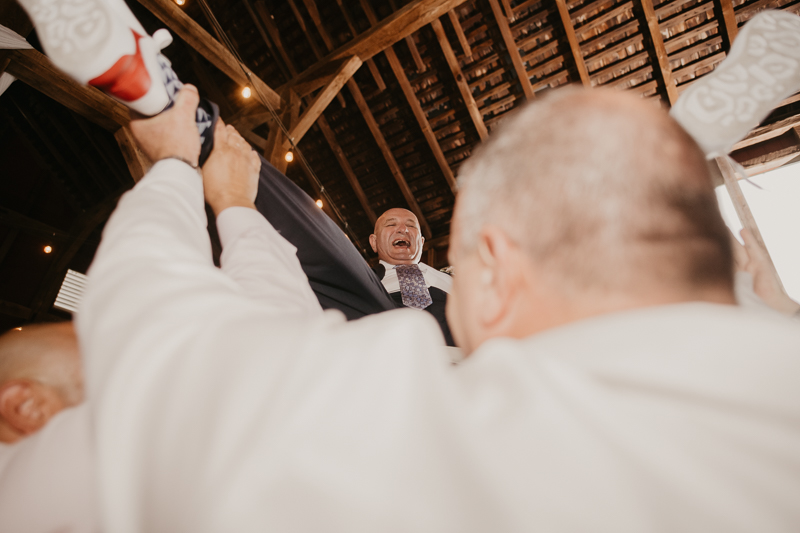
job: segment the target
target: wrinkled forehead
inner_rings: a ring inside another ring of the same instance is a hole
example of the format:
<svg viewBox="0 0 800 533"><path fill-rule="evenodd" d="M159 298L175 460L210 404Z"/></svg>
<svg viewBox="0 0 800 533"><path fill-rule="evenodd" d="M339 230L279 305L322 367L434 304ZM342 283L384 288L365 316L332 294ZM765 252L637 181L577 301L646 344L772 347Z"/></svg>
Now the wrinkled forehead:
<svg viewBox="0 0 800 533"><path fill-rule="evenodd" d="M385 227L391 223L403 222L407 224L412 224L417 227L418 223L418 219L411 211L400 208L394 208L383 213L376 222L375 232L377 233L380 229Z"/></svg>

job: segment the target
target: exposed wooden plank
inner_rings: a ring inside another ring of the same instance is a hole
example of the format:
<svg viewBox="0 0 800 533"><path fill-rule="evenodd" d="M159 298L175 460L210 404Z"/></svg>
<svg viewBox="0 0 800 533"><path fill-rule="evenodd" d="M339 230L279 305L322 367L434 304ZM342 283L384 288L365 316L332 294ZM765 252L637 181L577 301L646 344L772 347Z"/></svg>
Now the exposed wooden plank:
<svg viewBox="0 0 800 533"><path fill-rule="evenodd" d="M718 16L721 15L722 20L722 24L719 25L720 30L726 43L726 52L729 50L735 39L738 33L738 27L735 16L732 0L714 0L715 6Z"/></svg>
<svg viewBox="0 0 800 533"><path fill-rule="evenodd" d="M376 84L379 91L384 91L386 87L385 83L376 65L372 59L369 59L365 61ZM358 32L347 10L343 4L343 0L336 0L339 7L351 32L352 37L356 36Z"/></svg>
<svg viewBox="0 0 800 533"><path fill-rule="evenodd" d="M412 35L408 35L404 39L408 47L417 68L417 72L421 73L427 71L427 66L422 58L416 43L416 41ZM360 3L372 26L378 25L378 20L373 10L369 0L360 0ZM393 11L397 11L395 0L388 0Z"/></svg>
<svg viewBox="0 0 800 533"><path fill-rule="evenodd" d="M487 140L489 135L479 108L474 98L470 88L462 72L445 32L441 22L437 19L431 23L451 72L455 80L473 123L482 141Z"/></svg>
<svg viewBox="0 0 800 533"><path fill-rule="evenodd" d="M359 182L357 177L337 140L335 135L324 116L322 116L317 120L317 125L331 148L346 177L371 223L374 227L377 218L369 203L365 193Z"/></svg>
<svg viewBox="0 0 800 533"><path fill-rule="evenodd" d="M69 237L69 233L61 230L22 214L0 206L0 223L11 228L21 229L27 231L47 235L56 236L60 238Z"/></svg>
<svg viewBox="0 0 800 533"><path fill-rule="evenodd" d="M133 179L136 182L140 181L153 165L149 159L141 150L135 140L128 126L119 129L114 135Z"/></svg>
<svg viewBox="0 0 800 533"><path fill-rule="evenodd" d="M370 207L366 196L342 149L336 140L323 115L320 115L317 121L318 125L353 189L370 221L374 225L376 218L374 212ZM259 11L259 15L270 33L270 37L274 40L289 68L292 72L296 72L296 68L282 46L279 33L262 0L259 0L256 6ZM274 138L271 145L269 138L263 144L265 152L271 155L274 148ZM260 146L260 138L254 140L252 132L248 132L250 141ZM295 94L304 94L298 91L301 85L295 85ZM337 63L333 62L326 66L329 68ZM271 134L275 129L274 125L271 129Z"/></svg>
<svg viewBox="0 0 800 533"><path fill-rule="evenodd" d="M457 188L455 178L427 118L398 58L391 46L384 51L389 63L410 106L426 140L450 188L455 196Z"/></svg>
<svg viewBox="0 0 800 533"><path fill-rule="evenodd" d="M457 14L455 10L448 11L448 16L450 20L463 51L464 54L468 59L472 59L472 51L467 38L464 32Z"/></svg>
<svg viewBox="0 0 800 533"><path fill-rule="evenodd" d="M230 78L244 86L253 86L256 97L263 96L273 108L281 108L281 103L279 94L269 86L247 67L240 64L229 50L215 39L171 0L137 0L148 9L186 42L192 48L196 50Z"/></svg>
<svg viewBox="0 0 800 533"><path fill-rule="evenodd" d="M129 122L129 113L126 107L93 87L80 85L52 65L44 55L33 49L11 51L9 55L11 60L6 71L23 82L105 129L115 131L121 126Z"/></svg>
<svg viewBox="0 0 800 533"><path fill-rule="evenodd" d="M660 30L657 16L653 4L652 0L634 0L634 6L639 8L641 15L644 19L646 26L645 30L652 45L652 51L655 56L658 67L658 71L665 90L668 102L670 106L674 105L677 101L679 95L673 77L669 59L664 43L663 37Z"/></svg>
<svg viewBox="0 0 800 533"><path fill-rule="evenodd" d="M281 58L293 77L296 75L297 71L292 61L289 57L281 41L278 29L274 21L265 4L264 0L257 0L255 7L260 19L279 53Z"/></svg>
<svg viewBox="0 0 800 533"><path fill-rule="evenodd" d="M267 33L263 23L259 18L250 0L243 0L246 9L258 31L276 63L286 78L289 79L297 73L290 73L285 62L279 61L279 53Z"/></svg>
<svg viewBox="0 0 800 533"><path fill-rule="evenodd" d="M207 95L208 99L214 102L219 106L220 116L226 119L233 114L233 109L230 104L228 96L224 94L214 77L205 66L200 56L190 48L188 49L191 59L191 66L199 82L201 92Z"/></svg>
<svg viewBox="0 0 800 533"><path fill-rule="evenodd" d="M448 11L464 3L467 0L414 0L350 42L338 48L290 82L291 85L316 78L319 70L331 61L357 55L363 62L408 36L443 15Z"/></svg>
<svg viewBox="0 0 800 533"><path fill-rule="evenodd" d="M531 100L535 98L527 71L522 60L520 53L509 26L509 22L502 10L497 0L489 0L490 5L495 19L498 25L503 40L524 93L527 100Z"/></svg>
<svg viewBox="0 0 800 533"><path fill-rule="evenodd" d="M566 0L555 0L560 18L568 41L573 60L581 82L586 87L591 87L591 81L583 57L578 39L566 4Z"/></svg>
<svg viewBox="0 0 800 533"><path fill-rule="evenodd" d="M290 139L295 143L298 143L334 98L340 91L347 81L351 79L362 63L358 57L351 57L343 63L327 86L323 88L307 108L294 126L289 130L290 134L290 138L285 140L283 144L284 149L290 148Z"/></svg>
<svg viewBox="0 0 800 533"><path fill-rule="evenodd" d="M386 161L388 166L411 210L418 217L423 234L426 239L431 238L432 234L431 230L423 214L421 209L407 183L398 164L397 163L368 105L356 83L352 79L348 81L348 87L363 117Z"/></svg>
<svg viewBox="0 0 800 533"><path fill-rule="evenodd" d="M30 308L11 302L3 300L0 300L0 314L24 320L28 320L32 316L33 312Z"/></svg>
<svg viewBox="0 0 800 533"><path fill-rule="evenodd" d="M742 226L749 231L757 243L765 252L771 272L780 288L784 291L782 283L751 211L742 191L730 160L726 157L719 157L715 159L723 178L724 182Z"/></svg>
<svg viewBox="0 0 800 533"><path fill-rule="evenodd" d="M281 172L285 174L288 163L285 158L286 151L283 146L286 137L278 124L272 124L264 153L264 157L277 169ZM281 95L284 103L279 119L289 132L296 123L298 118L300 101L298 96L292 90L287 90Z"/></svg>

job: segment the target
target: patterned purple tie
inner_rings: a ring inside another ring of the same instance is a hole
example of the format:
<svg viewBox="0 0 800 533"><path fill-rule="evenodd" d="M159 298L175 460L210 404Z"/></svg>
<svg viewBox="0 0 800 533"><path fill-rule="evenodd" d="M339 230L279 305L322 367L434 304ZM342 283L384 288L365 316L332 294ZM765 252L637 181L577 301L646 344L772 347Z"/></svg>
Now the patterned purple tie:
<svg viewBox="0 0 800 533"><path fill-rule="evenodd" d="M424 309L433 303L423 275L418 265L413 264L411 265L399 265L395 267L401 291L402 301L405 306L420 309Z"/></svg>

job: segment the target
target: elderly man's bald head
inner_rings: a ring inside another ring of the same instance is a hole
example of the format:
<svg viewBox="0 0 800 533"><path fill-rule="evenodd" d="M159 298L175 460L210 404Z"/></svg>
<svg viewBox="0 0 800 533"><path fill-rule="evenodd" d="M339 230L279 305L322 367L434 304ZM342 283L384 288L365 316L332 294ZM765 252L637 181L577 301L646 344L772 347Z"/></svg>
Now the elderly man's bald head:
<svg viewBox="0 0 800 533"><path fill-rule="evenodd" d="M83 385L81 363L76 336L72 323L62 323L30 325L10 331L0 336L0 442L13 442L38 430L46 424L48 420L62 409L76 405L83 400Z"/></svg>
<svg viewBox="0 0 800 533"><path fill-rule="evenodd" d="M469 353L484 341L495 336L521 337L574 320L613 311L692 300L732 303L732 252L703 154L687 133L662 110L631 94L598 89L588 90L567 88L554 93L518 111L461 169L449 256L457 274L448 303L448 319L458 344Z"/></svg>
<svg viewBox="0 0 800 533"><path fill-rule="evenodd" d="M717 205L705 158L690 136L664 112L644 100L623 92L566 89L522 110L463 167L459 180L463 243L468 247L473 235L487 222L499 224L538 261L553 265L566 282L582 289L594 286L630 286L640 280L647 283L654 277L670 283L731 285L731 249Z"/></svg>

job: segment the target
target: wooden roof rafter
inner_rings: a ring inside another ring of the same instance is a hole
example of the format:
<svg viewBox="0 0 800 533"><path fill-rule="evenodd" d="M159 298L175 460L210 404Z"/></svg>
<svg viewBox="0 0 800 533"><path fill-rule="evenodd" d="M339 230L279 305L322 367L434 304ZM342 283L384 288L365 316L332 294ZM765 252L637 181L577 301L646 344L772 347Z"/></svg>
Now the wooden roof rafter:
<svg viewBox="0 0 800 533"><path fill-rule="evenodd" d="M470 87L464 76L455 54L451 46L448 38L440 21L437 19L431 23L447 63L461 95L463 102L467 109L470 117L481 140L484 141L488 140L488 130L484 122L482 113L474 97Z"/></svg>
<svg viewBox="0 0 800 533"><path fill-rule="evenodd" d="M575 67L581 82L585 87L591 87L592 85L574 26L565 0L555 0L558 14L568 41L569 47Z"/></svg>
<svg viewBox="0 0 800 533"><path fill-rule="evenodd" d="M280 108L282 104L278 93L270 87L246 66L240 64L234 55L172 1L168 0L137 0L185 41L188 45L196 50L229 77L244 86L253 85L257 96L266 98L269 104L276 109Z"/></svg>
<svg viewBox="0 0 800 533"><path fill-rule="evenodd" d="M366 123L385 160L403 195L411 210L418 218L423 235L427 238L431 238L432 233L422 210L408 184L379 126L355 80L351 77L346 83L347 87ZM320 34L326 37L322 39L326 43L332 42L320 20L312 20ZM369 18L377 22L375 15L367 8ZM313 37L306 32L306 36L309 41L313 41Z"/></svg>
<svg viewBox="0 0 800 533"><path fill-rule="evenodd" d="M726 51L730 49L738 33L738 27L733 7L732 0L714 0L714 4L717 15L722 21L719 27L724 40L726 44Z"/></svg>
<svg viewBox="0 0 800 533"><path fill-rule="evenodd" d="M678 91L672 75L672 71L669 58L659 26L658 18L654 8L652 0L634 0L634 7L638 14L643 20L643 24L640 25L640 29L645 32L652 45L652 51L658 70L669 106L673 106L677 102L678 96Z"/></svg>
<svg viewBox="0 0 800 533"><path fill-rule="evenodd" d="M422 27L437 19L448 11L467 1L465 0L414 0L379 23L346 44L334 50L289 83L294 85L315 79L331 60L341 59L355 55L366 61L392 45L410 35Z"/></svg>
<svg viewBox="0 0 800 533"><path fill-rule="evenodd" d="M410 82L393 48L389 46L384 52L389 64L420 127L428 145L432 152L452 192L456 194L456 180L433 130ZM377 17L371 7L362 0L362 5L370 23L374 25L378 23Z"/></svg>
<svg viewBox="0 0 800 533"><path fill-rule="evenodd" d="M489 0L490 5L496 22L507 51L511 59L512 64L527 101L535 98L530 79L521 57L519 49L516 43L509 25L509 18L514 15L506 0L505 5L508 16L504 13L497 0Z"/></svg>

